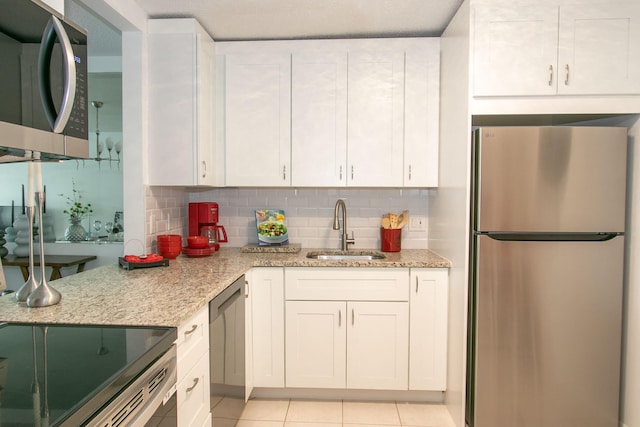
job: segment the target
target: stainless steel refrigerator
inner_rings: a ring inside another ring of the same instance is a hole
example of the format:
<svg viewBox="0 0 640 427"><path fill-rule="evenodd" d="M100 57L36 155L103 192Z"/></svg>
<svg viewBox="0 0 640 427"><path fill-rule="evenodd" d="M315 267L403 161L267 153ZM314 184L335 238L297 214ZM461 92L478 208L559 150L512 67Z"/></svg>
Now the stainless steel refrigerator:
<svg viewBox="0 0 640 427"><path fill-rule="evenodd" d="M627 155L627 128L549 126L545 127L508 127L482 128L474 131L471 262L467 391L467 423L473 427L618 427L622 322L624 243Z"/></svg>

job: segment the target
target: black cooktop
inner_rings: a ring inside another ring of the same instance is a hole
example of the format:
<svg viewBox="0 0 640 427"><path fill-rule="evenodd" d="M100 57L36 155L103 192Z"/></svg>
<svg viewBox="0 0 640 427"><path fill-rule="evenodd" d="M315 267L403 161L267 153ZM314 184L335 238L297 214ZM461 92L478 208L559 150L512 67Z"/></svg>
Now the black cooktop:
<svg viewBox="0 0 640 427"><path fill-rule="evenodd" d="M38 325L9 323L0 323L0 427L55 426L80 426L109 401L173 344L177 335L176 328L60 325Z"/></svg>

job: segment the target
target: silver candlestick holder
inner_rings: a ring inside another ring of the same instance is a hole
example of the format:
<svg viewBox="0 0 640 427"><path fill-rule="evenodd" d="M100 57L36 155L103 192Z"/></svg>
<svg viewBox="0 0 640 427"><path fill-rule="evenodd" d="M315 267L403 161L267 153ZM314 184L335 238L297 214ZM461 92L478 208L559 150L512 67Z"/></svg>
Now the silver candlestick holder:
<svg viewBox="0 0 640 427"><path fill-rule="evenodd" d="M28 229L29 241L29 276L27 280L23 285L16 293L16 299L18 302L22 302L26 301L28 296L38 287L39 283L35 278L34 263L33 236L33 229L35 208L32 206L26 206L25 211L29 225Z"/></svg>
<svg viewBox="0 0 640 427"><path fill-rule="evenodd" d="M41 274L41 280L37 288L30 293L26 300L26 305L29 307L44 307L54 305L60 302L62 297L61 293L52 287L47 282L45 272L44 247L44 238L43 233L39 233L40 260ZM42 192L36 192L35 195L36 207L39 217L39 223L42 224L43 212L43 206L45 198L45 194Z"/></svg>

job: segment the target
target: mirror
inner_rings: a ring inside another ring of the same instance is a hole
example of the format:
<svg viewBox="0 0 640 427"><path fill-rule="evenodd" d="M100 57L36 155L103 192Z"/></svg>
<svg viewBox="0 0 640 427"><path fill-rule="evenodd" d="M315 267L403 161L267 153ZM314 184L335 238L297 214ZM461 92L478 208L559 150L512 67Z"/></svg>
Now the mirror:
<svg viewBox="0 0 640 427"><path fill-rule="evenodd" d="M123 211L123 195L122 162L118 162L124 155L126 144L122 137L122 111L121 32L116 29L76 0L65 0L65 15L88 31L89 79L89 134L90 156L94 158L98 156L97 139L102 147L101 160L67 161L60 163L42 163L43 184L47 187L46 217L53 226L54 240L64 240L64 231L69 224L68 217L63 211L69 208L67 197L73 198L73 182L83 203L91 203L94 212L83 219L82 226L89 232L94 231L93 224L97 219L103 223L101 234L105 234L105 224L114 221L115 213ZM0 165L0 174L3 184L0 188L0 206L10 206L14 203L16 215L22 211L22 185L27 185L27 165L22 163ZM0 226L4 229L10 221L10 215L2 215ZM91 101L102 101L98 117ZM109 154L108 146L113 147ZM96 122L99 118L99 128Z"/></svg>

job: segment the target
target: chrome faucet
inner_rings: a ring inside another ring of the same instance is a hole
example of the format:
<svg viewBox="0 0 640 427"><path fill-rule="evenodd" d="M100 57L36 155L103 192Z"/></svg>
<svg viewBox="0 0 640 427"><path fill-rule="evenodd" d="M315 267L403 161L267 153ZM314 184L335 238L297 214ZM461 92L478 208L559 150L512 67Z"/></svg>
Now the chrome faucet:
<svg viewBox="0 0 640 427"><path fill-rule="evenodd" d="M351 239L348 237L347 226L347 211L345 203L343 199L338 199L335 205L334 211L334 215L333 230L339 230L340 226L338 216L340 208L342 208L342 223L341 246L341 250L346 251L348 250L348 245L356 243L355 242L353 231Z"/></svg>

